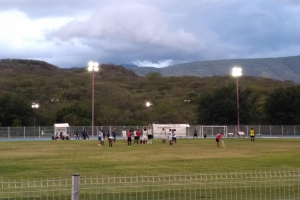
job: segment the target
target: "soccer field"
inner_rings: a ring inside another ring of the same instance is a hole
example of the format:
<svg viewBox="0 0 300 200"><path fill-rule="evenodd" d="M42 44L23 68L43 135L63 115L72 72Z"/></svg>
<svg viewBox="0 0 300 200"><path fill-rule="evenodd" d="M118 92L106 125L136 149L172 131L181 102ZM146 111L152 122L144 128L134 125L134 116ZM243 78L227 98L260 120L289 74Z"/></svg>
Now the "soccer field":
<svg viewBox="0 0 300 200"><path fill-rule="evenodd" d="M68 178L75 173L79 173L81 177L95 177L105 175L123 176L129 175L163 174L217 172L232 172L284 170L299 169L300 147L300 139L269 139L257 138L254 143L247 138L236 138L224 139L225 144L225 148L216 146L215 140L211 138L204 139L179 139L176 145L162 144L161 139L155 139L152 144L142 145L133 143L131 148L121 140L117 140L113 147L109 147L106 140L105 145L99 148L96 140L77 141L73 140L67 141L4 141L0 142L0 168L1 172L0 176L0 180L40 179L43 178Z"/></svg>

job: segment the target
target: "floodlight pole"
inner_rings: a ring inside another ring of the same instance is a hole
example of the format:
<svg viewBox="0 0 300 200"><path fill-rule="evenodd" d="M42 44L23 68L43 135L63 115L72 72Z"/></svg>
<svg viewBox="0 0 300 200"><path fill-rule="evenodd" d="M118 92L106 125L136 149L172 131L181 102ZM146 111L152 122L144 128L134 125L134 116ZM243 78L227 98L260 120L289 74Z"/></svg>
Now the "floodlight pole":
<svg viewBox="0 0 300 200"><path fill-rule="evenodd" d="M237 126L238 133L239 135L240 129L240 119L239 104L239 90L238 92L239 87L238 76L236 78L236 88L237 92L236 90L237 96L237 124L238 128Z"/></svg>
<svg viewBox="0 0 300 200"><path fill-rule="evenodd" d="M88 65L88 71L91 71L92 73L92 121L91 119L92 123L92 137L94 137L94 76L95 76L94 72L99 70L99 64L96 62L89 62Z"/></svg>
<svg viewBox="0 0 300 200"><path fill-rule="evenodd" d="M94 137L94 69L92 72L92 137Z"/></svg>
<svg viewBox="0 0 300 200"><path fill-rule="evenodd" d="M238 67L234 67L232 70L232 76L236 77L236 90L237 98L236 96L237 106L237 133L239 136L240 128L240 113L239 109L240 111L239 100L239 83L238 79L241 75L242 77L242 68Z"/></svg>

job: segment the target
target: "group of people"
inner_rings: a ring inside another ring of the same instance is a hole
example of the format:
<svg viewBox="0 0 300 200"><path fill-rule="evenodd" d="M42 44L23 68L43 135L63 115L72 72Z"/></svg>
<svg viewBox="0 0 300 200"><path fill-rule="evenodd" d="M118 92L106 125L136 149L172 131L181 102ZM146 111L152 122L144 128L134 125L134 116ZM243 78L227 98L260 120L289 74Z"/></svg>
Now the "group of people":
<svg viewBox="0 0 300 200"><path fill-rule="evenodd" d="M170 145L175 144L177 143L176 130L177 129L169 129L168 133L165 129L166 128L162 128L162 130L160 134L160 135L162 139L162 143L166 143L166 139L168 139Z"/></svg>
<svg viewBox="0 0 300 200"><path fill-rule="evenodd" d="M129 129L128 133L125 128L122 131L123 142L127 142L128 147L131 147L132 143L132 136L134 140L134 143L139 144L145 145L146 144L152 144L153 137L153 133L150 125L147 126L143 127L142 131L139 130L139 128L134 129L134 128Z"/></svg>
<svg viewBox="0 0 300 200"><path fill-rule="evenodd" d="M100 147L104 145L105 138L107 137L108 141L109 147L112 147L113 143L117 142L116 141L116 128L113 128L112 133L111 135L109 128L105 134L105 130L104 132L103 127L102 125L99 129L98 134L98 146Z"/></svg>
<svg viewBox="0 0 300 200"><path fill-rule="evenodd" d="M140 144L143 146L147 144L152 144L153 138L153 132L150 124L147 126L143 127L142 131L138 128L134 129L135 128L130 128L127 132L125 128L122 131L123 142L127 144L128 148L132 146L132 138L134 144ZM163 143L166 143L166 137L168 136L170 145L175 144L176 142L176 133L175 135L176 130L174 129L170 129L168 135L167 133L163 127L161 134L162 139ZM103 131L103 127L100 127L98 133L98 146L100 147L105 144L104 143L105 137L105 132ZM115 143L116 139L116 129L114 128L112 132L112 137L109 132L108 130L106 137L107 136L110 148Z"/></svg>
<svg viewBox="0 0 300 200"><path fill-rule="evenodd" d="M132 147L132 137L134 138L133 142L136 144L142 144L143 147L146 144L152 144L153 136L153 132L150 125L147 126L143 127L142 131L139 130L139 128L133 129L135 128L130 128L127 132L125 128L122 131L123 143L127 142L128 147ZM100 147L105 144L104 143L105 138L107 137L110 148L116 141L116 128L113 128L112 135L111 135L109 130L108 130L106 135L102 125L99 129L98 134L98 146ZM169 131L168 131L164 128L162 128L162 130L160 134L162 141L162 143L166 143L167 138L168 140L170 145L175 144L177 143L176 134L176 129L169 129ZM223 139L223 133L218 133L215 138L216 139L217 147L220 147L220 141L224 140ZM249 132L250 140L254 142L255 131L254 131L252 127ZM82 133L82 138L88 138L88 135L86 130L85 129ZM195 139L197 136L197 131L195 128L194 137ZM205 139L207 135L205 133ZM77 139L77 134L76 137Z"/></svg>
<svg viewBox="0 0 300 200"><path fill-rule="evenodd" d="M69 138L69 134L66 132L67 133L59 132L61 133L56 132L55 136L52 136L52 140L67 140L71 139Z"/></svg>

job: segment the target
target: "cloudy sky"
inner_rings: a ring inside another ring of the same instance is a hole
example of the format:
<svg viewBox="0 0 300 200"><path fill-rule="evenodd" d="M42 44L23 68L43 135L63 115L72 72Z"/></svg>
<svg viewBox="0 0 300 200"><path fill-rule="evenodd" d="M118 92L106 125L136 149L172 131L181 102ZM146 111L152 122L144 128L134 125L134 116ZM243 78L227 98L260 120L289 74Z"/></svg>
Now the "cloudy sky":
<svg viewBox="0 0 300 200"><path fill-rule="evenodd" d="M241 58L256 58L300 55L300 0L162 0L27 0L0 0L0 59L9 58L36 59L48 62L62 68L75 67L83 67L91 60L101 63L132 64L147 66L162 67L179 63L196 61Z"/></svg>

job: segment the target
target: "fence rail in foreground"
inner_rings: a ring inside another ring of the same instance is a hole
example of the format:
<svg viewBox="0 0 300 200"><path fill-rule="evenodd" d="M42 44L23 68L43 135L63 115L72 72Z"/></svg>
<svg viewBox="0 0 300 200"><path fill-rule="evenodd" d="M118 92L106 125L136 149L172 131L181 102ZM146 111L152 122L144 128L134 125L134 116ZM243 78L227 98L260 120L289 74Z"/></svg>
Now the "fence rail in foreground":
<svg viewBox="0 0 300 200"><path fill-rule="evenodd" d="M128 176L104 176L91 178L81 177L77 174L73 175L71 179L59 179L8 181L0 181L0 200L12 199L19 200L29 199L40 200L44 199L69 200L115 200L119 199L134 200L158 200L162 199L171 200L190 200L192 199L227 200L237 199L258 200L266 199L275 200L291 199L295 200L300 199L300 170L293 170L289 171L263 171L230 173L201 173L158 175Z"/></svg>

